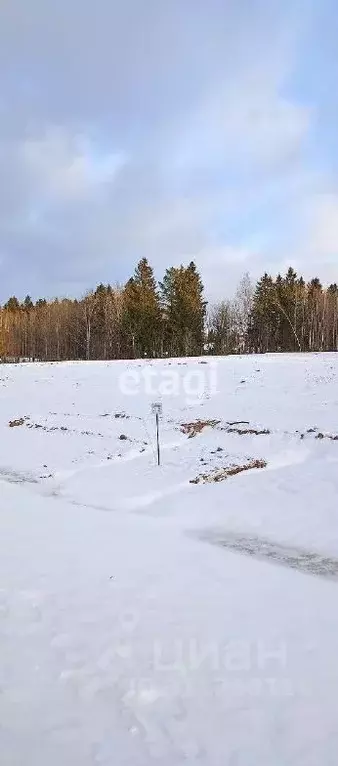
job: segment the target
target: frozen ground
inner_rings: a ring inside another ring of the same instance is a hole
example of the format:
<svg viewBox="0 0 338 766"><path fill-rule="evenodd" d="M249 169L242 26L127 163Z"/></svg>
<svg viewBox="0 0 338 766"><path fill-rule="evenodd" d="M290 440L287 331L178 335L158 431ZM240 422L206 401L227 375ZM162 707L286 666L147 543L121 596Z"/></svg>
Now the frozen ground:
<svg viewBox="0 0 338 766"><path fill-rule="evenodd" d="M0 763L8 766L126 766L201 764L215 766L336 766L338 755L337 695L338 691L338 531L338 355L325 354L147 362L87 363L4 366L0 367ZM163 400L161 468L156 466L150 401ZM226 478L227 473L256 463L262 466Z"/></svg>

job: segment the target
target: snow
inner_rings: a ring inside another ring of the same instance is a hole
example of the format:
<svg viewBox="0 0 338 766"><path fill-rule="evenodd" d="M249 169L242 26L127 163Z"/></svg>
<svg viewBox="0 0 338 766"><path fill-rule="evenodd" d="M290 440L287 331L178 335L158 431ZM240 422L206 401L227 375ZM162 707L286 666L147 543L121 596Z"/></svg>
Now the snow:
<svg viewBox="0 0 338 766"><path fill-rule="evenodd" d="M7 766L97 766L206 764L210 766L336 766L338 751L336 704L338 681L337 637L338 539L338 442L331 438L338 434L338 356L331 354L298 354L180 360L8 365L0 369L0 762ZM266 468L249 470L217 483L190 483L198 476L255 459L267 461ZM163 401L161 428L162 464L157 467L152 401ZM180 426L200 421L220 421L189 438ZM24 424L10 427L9 422L22 418ZM259 435L235 431L270 431Z"/></svg>

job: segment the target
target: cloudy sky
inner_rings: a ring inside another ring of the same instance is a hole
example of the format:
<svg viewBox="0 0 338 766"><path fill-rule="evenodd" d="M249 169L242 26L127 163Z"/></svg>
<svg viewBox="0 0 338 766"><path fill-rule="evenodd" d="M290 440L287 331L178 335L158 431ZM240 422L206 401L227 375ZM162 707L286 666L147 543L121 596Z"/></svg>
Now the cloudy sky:
<svg viewBox="0 0 338 766"><path fill-rule="evenodd" d="M265 270L275 273L291 263L308 277L318 274L325 281L338 281L338 5L334 0L63 0L0 0L0 302L10 295L79 295L100 281L121 282L128 278L139 258L147 255L160 278L165 267L194 259L201 270L209 296L231 295L244 270L256 278Z"/></svg>

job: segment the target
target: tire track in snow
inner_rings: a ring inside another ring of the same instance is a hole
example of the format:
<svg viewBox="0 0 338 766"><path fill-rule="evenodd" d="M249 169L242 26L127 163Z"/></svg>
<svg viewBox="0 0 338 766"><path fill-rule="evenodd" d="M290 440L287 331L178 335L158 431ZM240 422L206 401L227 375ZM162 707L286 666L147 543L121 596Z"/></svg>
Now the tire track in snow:
<svg viewBox="0 0 338 766"><path fill-rule="evenodd" d="M278 564L298 571L304 574L313 575L327 579L338 581L338 558L331 556L326 556L318 552L273 541L265 538L257 537L253 535L240 534L219 530L206 530L197 534L198 538L227 549L231 552L251 557L257 560Z"/></svg>

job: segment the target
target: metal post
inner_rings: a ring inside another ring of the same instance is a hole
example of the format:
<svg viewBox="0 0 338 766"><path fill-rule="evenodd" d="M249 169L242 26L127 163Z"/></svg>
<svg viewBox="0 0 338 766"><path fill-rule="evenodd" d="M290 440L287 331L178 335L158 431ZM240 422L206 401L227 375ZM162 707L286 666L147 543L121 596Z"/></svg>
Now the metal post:
<svg viewBox="0 0 338 766"><path fill-rule="evenodd" d="M160 465L160 450L159 431L159 415L157 411L156 414L156 429L157 449L157 464Z"/></svg>
<svg viewBox="0 0 338 766"><path fill-rule="evenodd" d="M156 424L156 431L157 453L157 464L159 467L160 463L160 448L159 425L159 416L162 415L162 403L160 402L156 402L151 404L151 410L152 414L155 414Z"/></svg>

